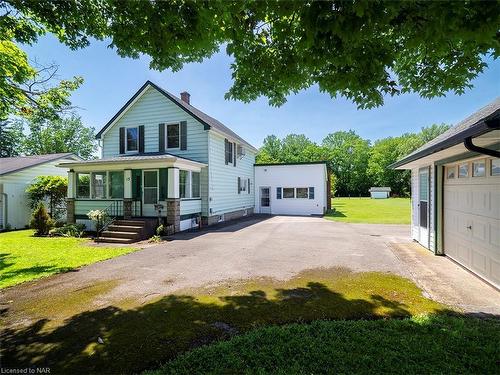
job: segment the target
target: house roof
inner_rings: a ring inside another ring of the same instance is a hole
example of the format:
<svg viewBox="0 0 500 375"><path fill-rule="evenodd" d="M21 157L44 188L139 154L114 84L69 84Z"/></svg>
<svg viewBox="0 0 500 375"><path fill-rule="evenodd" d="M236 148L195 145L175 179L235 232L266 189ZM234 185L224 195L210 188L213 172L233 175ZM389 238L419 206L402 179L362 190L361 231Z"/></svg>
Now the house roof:
<svg viewBox="0 0 500 375"><path fill-rule="evenodd" d="M80 159L72 153L54 153L56 154L51 154L28 156L16 157L0 158L0 176L20 171L37 165L71 156Z"/></svg>
<svg viewBox="0 0 500 375"><path fill-rule="evenodd" d="M391 165L392 168L396 168L434 153L464 142L465 138L470 137L476 137L493 130L498 127L500 119L500 96L496 99L440 135L424 145L402 159Z"/></svg>
<svg viewBox="0 0 500 375"><path fill-rule="evenodd" d="M389 187L371 187L369 190L369 192L391 192L391 188Z"/></svg>
<svg viewBox="0 0 500 375"><path fill-rule="evenodd" d="M185 102L174 95L148 80L144 84L107 123L97 134L95 138L100 139L105 130L113 124L120 116L123 112L127 110L137 97L145 90L150 87L154 88L170 100L199 121L204 125L206 129L213 129L244 144L257 152L257 149L219 121L203 112L195 107Z"/></svg>
<svg viewBox="0 0 500 375"><path fill-rule="evenodd" d="M65 162L58 165L62 167L80 166L85 165L100 164L115 163L132 162L155 161L168 160L170 161L175 160L184 161L205 166L206 164L190 159L177 156L172 154L166 153L158 153L146 153L134 155L122 156L118 156L114 157L82 161L72 162Z"/></svg>

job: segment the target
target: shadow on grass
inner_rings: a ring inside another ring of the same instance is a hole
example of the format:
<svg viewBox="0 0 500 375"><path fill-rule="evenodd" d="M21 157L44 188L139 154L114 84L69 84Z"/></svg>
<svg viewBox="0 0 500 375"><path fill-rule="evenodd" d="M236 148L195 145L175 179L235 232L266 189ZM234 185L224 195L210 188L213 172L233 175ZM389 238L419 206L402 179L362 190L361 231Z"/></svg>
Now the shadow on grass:
<svg viewBox="0 0 500 375"><path fill-rule="evenodd" d="M347 217L343 212L338 210L338 208L334 208L336 209L329 210L326 214L325 216L330 217L339 217L343 218Z"/></svg>
<svg viewBox="0 0 500 375"><path fill-rule="evenodd" d="M20 282L33 280L40 277L57 273L61 273L68 272L74 270L74 267L66 267L47 265L41 266L35 266L23 268L16 269L7 271L2 271L0 275L3 285L10 286L12 280L19 279Z"/></svg>
<svg viewBox="0 0 500 375"><path fill-rule="evenodd" d="M2 367L24 367L35 366L50 367L52 373L135 373L145 369L155 368L185 351L196 347L262 326L300 322L309 322L319 319L356 319L403 318L411 315L407 306L378 295L363 299L349 299L318 282L309 282L307 286L287 289L276 289L277 295L271 299L263 290L256 290L244 295L220 297L217 302L204 302L191 296L170 295L138 308L126 310L113 306L93 311L88 311L72 316L55 328L48 328L49 319L41 319L26 328L6 328L0 337L2 344Z"/></svg>

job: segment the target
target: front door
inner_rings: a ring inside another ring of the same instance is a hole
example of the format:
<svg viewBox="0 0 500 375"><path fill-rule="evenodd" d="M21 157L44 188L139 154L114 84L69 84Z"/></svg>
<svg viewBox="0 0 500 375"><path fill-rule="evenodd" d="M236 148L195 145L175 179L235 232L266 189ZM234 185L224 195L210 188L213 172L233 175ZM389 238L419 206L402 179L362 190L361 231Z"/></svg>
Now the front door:
<svg viewBox="0 0 500 375"><path fill-rule="evenodd" d="M260 213L269 214L271 213L270 202L270 187L260 187Z"/></svg>
<svg viewBox="0 0 500 375"><path fill-rule="evenodd" d="M429 241L429 168L423 168L419 170L419 179L418 183L419 188L418 205L419 211L418 215L419 219L419 242L428 249L430 244Z"/></svg>
<svg viewBox="0 0 500 375"><path fill-rule="evenodd" d="M159 215L155 209L154 205L158 203L159 195L159 191L158 170L144 170L143 175L142 204L143 208L142 212L143 216L149 217L153 217Z"/></svg>

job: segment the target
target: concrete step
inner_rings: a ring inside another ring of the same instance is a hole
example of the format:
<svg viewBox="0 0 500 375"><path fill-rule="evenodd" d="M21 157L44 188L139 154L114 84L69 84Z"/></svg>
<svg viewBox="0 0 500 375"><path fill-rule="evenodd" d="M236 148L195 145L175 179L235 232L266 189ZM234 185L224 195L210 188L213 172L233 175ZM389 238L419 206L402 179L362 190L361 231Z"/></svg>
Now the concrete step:
<svg viewBox="0 0 500 375"><path fill-rule="evenodd" d="M101 235L104 237L117 238L132 239L136 239L137 241L140 237L140 233L138 232L119 231L111 230L105 230L107 231L103 231Z"/></svg>
<svg viewBox="0 0 500 375"><path fill-rule="evenodd" d="M123 225L112 224L108 226L108 230L110 231L127 232L131 232L140 233L143 229L145 227L141 226Z"/></svg>
<svg viewBox="0 0 500 375"><path fill-rule="evenodd" d="M105 237L98 237L100 238L96 240L96 242L109 243L125 244L129 244L138 241L134 239L123 238Z"/></svg>

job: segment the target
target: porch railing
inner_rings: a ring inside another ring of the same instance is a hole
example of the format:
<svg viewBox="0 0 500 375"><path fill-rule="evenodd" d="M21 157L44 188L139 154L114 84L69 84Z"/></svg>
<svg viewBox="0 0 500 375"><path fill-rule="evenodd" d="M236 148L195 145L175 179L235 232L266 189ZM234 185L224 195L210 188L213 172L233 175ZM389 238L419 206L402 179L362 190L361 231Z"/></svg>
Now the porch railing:
<svg viewBox="0 0 500 375"><path fill-rule="evenodd" d="M140 200L133 200L132 203L131 217L141 217L142 215L142 201Z"/></svg>

